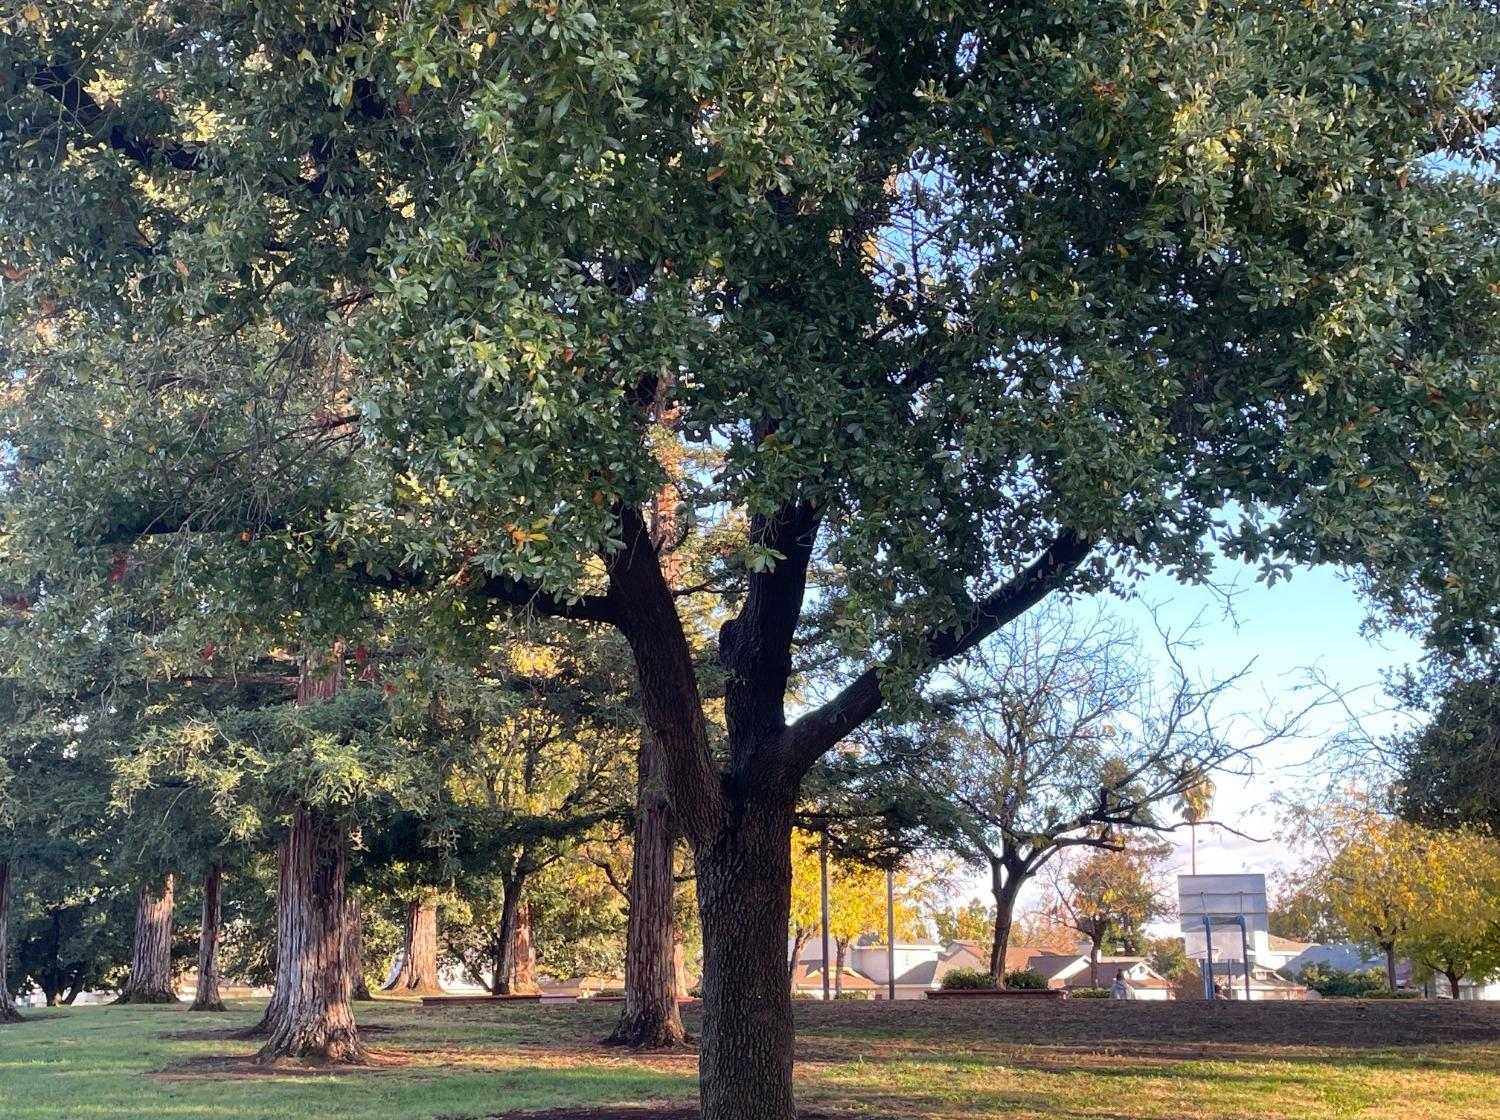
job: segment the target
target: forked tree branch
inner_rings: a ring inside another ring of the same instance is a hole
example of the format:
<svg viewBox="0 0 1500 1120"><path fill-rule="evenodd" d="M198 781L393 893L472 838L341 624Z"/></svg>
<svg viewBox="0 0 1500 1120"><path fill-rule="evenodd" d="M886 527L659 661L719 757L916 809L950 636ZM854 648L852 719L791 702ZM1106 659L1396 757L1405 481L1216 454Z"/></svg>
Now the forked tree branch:
<svg viewBox="0 0 1500 1120"><path fill-rule="evenodd" d="M1034 562L976 605L965 620L950 629L932 632L926 641L930 661L938 664L963 654L1041 601L1070 577L1091 553L1094 543L1090 537L1066 528ZM880 676L883 666L871 666L826 703L797 720L787 731L781 752L787 778L795 782L824 754L879 709L884 700Z"/></svg>

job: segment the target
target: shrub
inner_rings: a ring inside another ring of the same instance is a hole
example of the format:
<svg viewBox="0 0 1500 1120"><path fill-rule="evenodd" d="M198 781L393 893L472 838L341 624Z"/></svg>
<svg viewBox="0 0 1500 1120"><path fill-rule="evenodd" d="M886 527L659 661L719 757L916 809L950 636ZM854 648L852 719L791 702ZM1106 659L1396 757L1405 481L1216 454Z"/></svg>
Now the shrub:
<svg viewBox="0 0 1500 1120"><path fill-rule="evenodd" d="M941 983L941 990L990 990L998 988L998 982L990 972L974 969L955 969L945 974Z"/></svg>
<svg viewBox="0 0 1500 1120"><path fill-rule="evenodd" d="M840 993L836 998L840 1000L867 1000L871 998L869 992L862 990L851 990Z"/></svg>
<svg viewBox="0 0 1500 1120"><path fill-rule="evenodd" d="M1401 989L1394 991L1387 990L1383 989L1365 992L1357 998L1368 999L1416 999L1423 993L1415 989Z"/></svg>
<svg viewBox="0 0 1500 1120"><path fill-rule="evenodd" d="M1297 980L1324 997L1364 997L1376 992L1386 992L1387 988L1384 974L1379 970L1373 969L1354 971L1341 969L1319 964L1312 964L1304 967L1298 974Z"/></svg>
<svg viewBox="0 0 1500 1120"><path fill-rule="evenodd" d="M691 998L699 999L703 998L703 986L700 984L688 988L687 995Z"/></svg>
<svg viewBox="0 0 1500 1120"><path fill-rule="evenodd" d="M1005 974L1005 986L1011 989L1032 990L1043 989L1047 988L1047 980L1033 969L1016 969Z"/></svg>
<svg viewBox="0 0 1500 1120"><path fill-rule="evenodd" d="M624 988L602 988L596 993L596 997L603 997L616 998L625 997L627 993Z"/></svg>
<svg viewBox="0 0 1500 1120"><path fill-rule="evenodd" d="M1081 999L1107 999L1111 996L1109 989L1103 988L1077 988L1069 991L1070 998Z"/></svg>
<svg viewBox="0 0 1500 1120"><path fill-rule="evenodd" d="M795 991L791 997L795 1000L812 1000L817 998L813 993L804 991Z"/></svg>

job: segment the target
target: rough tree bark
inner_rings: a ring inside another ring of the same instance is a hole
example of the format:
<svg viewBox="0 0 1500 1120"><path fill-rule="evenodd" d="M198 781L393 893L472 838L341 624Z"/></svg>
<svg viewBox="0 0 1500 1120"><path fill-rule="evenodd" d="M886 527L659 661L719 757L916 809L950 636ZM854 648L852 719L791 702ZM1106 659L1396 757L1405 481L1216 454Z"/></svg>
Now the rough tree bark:
<svg viewBox="0 0 1500 1120"><path fill-rule="evenodd" d="M536 953L530 904L522 900L517 907L515 921L511 942L510 994L535 994L540 991L535 975Z"/></svg>
<svg viewBox="0 0 1500 1120"><path fill-rule="evenodd" d="M278 845L277 928L277 968L274 993L258 1031L268 1036L256 1059L262 1063L288 1057L328 1062L360 1061L363 1057L351 1005L351 967L346 958L349 912L347 897L345 836L341 824L302 805L295 810L288 832ZM335 645L328 663L316 668L304 657L294 700L300 706L334 698L342 683L342 645Z"/></svg>
<svg viewBox="0 0 1500 1120"><path fill-rule="evenodd" d="M143 886L139 892L130 971L116 1003L155 1004L177 1003L178 998L173 988L171 970L171 934L174 899L174 877L167 875L160 897L153 895L150 886Z"/></svg>
<svg viewBox="0 0 1500 1120"><path fill-rule="evenodd" d="M435 897L430 891L409 902L406 916L401 968L385 987L388 991L407 994L439 994L443 992L438 969L438 953L437 906Z"/></svg>
<svg viewBox="0 0 1500 1120"><path fill-rule="evenodd" d="M849 941L838 937L835 941L835 954L833 984L834 998L842 998L843 992L843 975Z"/></svg>
<svg viewBox="0 0 1500 1120"><path fill-rule="evenodd" d="M661 1049L681 1045L687 1038L677 1001L683 987L680 965L681 947L675 924L675 859L678 834L672 818L663 772L665 762L649 731L641 736L637 759L637 793L628 915L625 980L626 1000L619 1023L604 1043L642 1049ZM647 534L665 586L674 591L681 586L682 562L676 547L678 488L681 470L677 442L663 439L657 453L669 481L653 498ZM675 381L669 373L657 381L651 406L654 423L673 430L679 417L671 396Z"/></svg>
<svg viewBox="0 0 1500 1120"><path fill-rule="evenodd" d="M219 954L221 938L221 866L213 862L204 880L196 992L190 1010L221 1012L226 1010L220 994Z"/></svg>
<svg viewBox="0 0 1500 1120"><path fill-rule="evenodd" d="M357 1062L363 1056L352 1011L350 971L345 962L348 910L345 886L345 847L342 827L327 818L302 807L296 813L278 854L283 873L279 878L276 994L280 1000L274 1016L267 1014L268 1038L256 1058L262 1063L288 1058L333 1062Z"/></svg>
<svg viewBox="0 0 1500 1120"><path fill-rule="evenodd" d="M1388 988L1393 993L1397 990L1397 971L1396 950L1394 941L1387 940L1380 943L1380 946L1384 952L1386 963L1386 972Z"/></svg>
<svg viewBox="0 0 1500 1120"><path fill-rule="evenodd" d="M748 803L741 827L723 832L715 843L699 851L697 866L698 893L704 940L704 1012L700 1058L700 1111L702 1120L791 1120L796 1116L792 1090L793 1030L790 989L785 974L785 945L790 912L792 798L784 795L771 803Z"/></svg>
<svg viewBox="0 0 1500 1120"><path fill-rule="evenodd" d="M627 999L618 1024L604 1043L642 1049L668 1048L682 1044L687 1039L679 1011L674 904L676 838L667 806L666 790L661 778L661 756L644 735L638 755L637 806L627 928L625 991Z"/></svg>
<svg viewBox="0 0 1500 1120"><path fill-rule="evenodd" d="M8 959L8 917L10 901L11 879L11 862L7 859L0 859L0 1023L19 1022L22 1017L8 988L6 977L6 970Z"/></svg>
<svg viewBox="0 0 1500 1120"><path fill-rule="evenodd" d="M362 905L358 897L350 892L347 901L348 912L346 922L345 961L351 977L351 999L360 1002L373 1001L374 997L370 991L364 966L364 922Z"/></svg>

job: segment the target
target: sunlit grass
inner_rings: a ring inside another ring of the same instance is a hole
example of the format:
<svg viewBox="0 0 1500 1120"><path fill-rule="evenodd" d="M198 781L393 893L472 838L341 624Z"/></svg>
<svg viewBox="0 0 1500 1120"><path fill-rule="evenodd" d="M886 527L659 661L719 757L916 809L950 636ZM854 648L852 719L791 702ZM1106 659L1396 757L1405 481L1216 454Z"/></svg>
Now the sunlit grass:
<svg viewBox="0 0 1500 1120"><path fill-rule="evenodd" d="M1290 1120L1355 1117L1367 1120L1477 1120L1500 1116L1500 1008L1398 1007L1249 1008L1061 1006L1010 1009L800 1005L799 1089L805 1102L825 1112L900 1120L966 1120L983 1116L1017 1120ZM690 1051L642 1058L598 1047L617 1006L488 1006L427 1009L394 1000L358 1007L373 1060L365 1067L344 1070L262 1069L249 1062L256 1045L230 1033L255 1021L259 1005L241 1004L224 1016L193 1014L179 1008L97 1007L36 1011L20 1026L0 1028L0 1117L10 1120L108 1117L112 1120L306 1120L390 1120L479 1117L517 1110L691 1103L695 1095L695 1055Z"/></svg>

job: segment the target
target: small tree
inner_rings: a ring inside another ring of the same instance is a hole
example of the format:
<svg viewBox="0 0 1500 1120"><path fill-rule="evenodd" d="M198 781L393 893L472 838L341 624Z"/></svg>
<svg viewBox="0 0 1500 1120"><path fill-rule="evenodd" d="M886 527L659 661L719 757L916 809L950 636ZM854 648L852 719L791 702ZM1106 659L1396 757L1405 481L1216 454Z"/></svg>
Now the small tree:
<svg viewBox="0 0 1500 1120"><path fill-rule="evenodd" d="M1162 850L1135 843L1112 850L1105 848L1091 851L1053 878L1058 910L1063 921L1083 935L1090 945L1090 986L1099 987L1099 957L1106 945L1134 954L1143 951L1145 926L1154 918L1169 912L1166 894L1157 866Z"/></svg>

